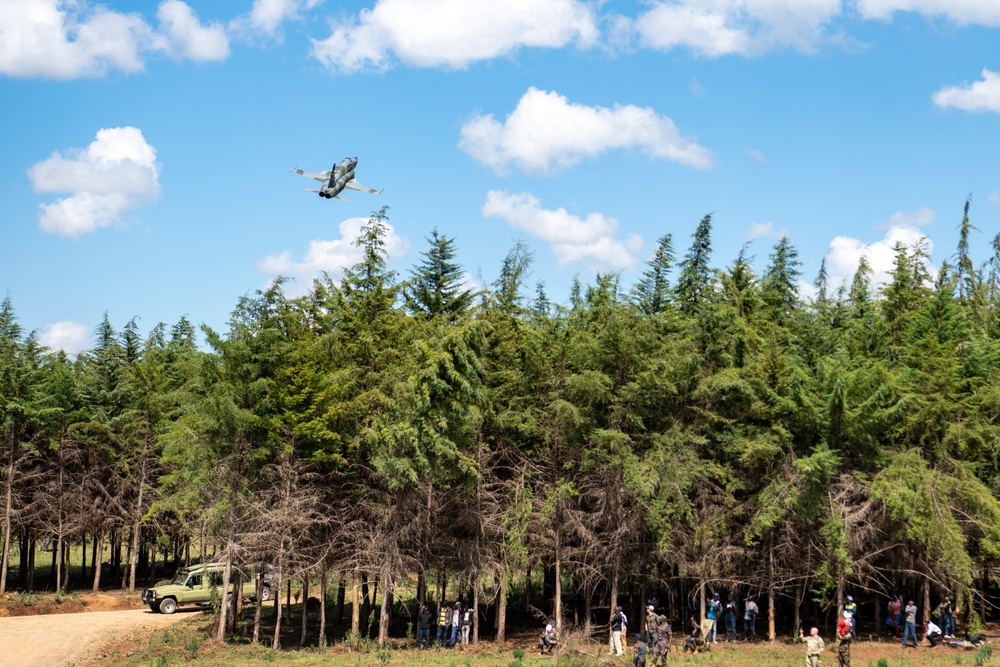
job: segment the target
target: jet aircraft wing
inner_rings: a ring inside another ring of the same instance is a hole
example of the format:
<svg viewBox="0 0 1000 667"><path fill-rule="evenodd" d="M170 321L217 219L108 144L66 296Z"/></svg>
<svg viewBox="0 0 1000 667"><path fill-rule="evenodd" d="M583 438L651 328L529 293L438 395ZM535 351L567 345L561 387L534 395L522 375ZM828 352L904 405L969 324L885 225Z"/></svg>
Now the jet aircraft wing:
<svg viewBox="0 0 1000 667"><path fill-rule="evenodd" d="M378 195L381 194L382 190L376 190L363 185L357 182L356 179L351 179L345 184L345 188L369 193Z"/></svg>
<svg viewBox="0 0 1000 667"><path fill-rule="evenodd" d="M321 182L329 181L331 173L331 171L319 172L311 172L302 170L296 167L295 167L290 171Z"/></svg>

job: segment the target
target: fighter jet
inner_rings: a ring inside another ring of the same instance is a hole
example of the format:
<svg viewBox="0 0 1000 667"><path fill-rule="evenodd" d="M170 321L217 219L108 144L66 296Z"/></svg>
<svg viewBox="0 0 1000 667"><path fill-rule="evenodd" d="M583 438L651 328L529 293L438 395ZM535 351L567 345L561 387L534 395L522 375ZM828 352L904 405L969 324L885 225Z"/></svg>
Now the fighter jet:
<svg viewBox="0 0 1000 667"><path fill-rule="evenodd" d="M301 170L296 166L291 171L323 183L320 189L309 189L309 191L327 199L336 198L346 201L351 201L340 195L344 188L379 195L383 190L376 190L360 184L355 180L354 176L358 161L358 157L348 157L328 171L318 173Z"/></svg>

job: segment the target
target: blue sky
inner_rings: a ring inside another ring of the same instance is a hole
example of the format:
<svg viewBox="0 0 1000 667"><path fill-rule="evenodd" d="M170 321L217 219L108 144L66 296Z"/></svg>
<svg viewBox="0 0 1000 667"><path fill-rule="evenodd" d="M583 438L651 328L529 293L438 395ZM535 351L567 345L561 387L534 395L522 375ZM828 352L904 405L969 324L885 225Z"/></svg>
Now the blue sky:
<svg viewBox="0 0 1000 667"><path fill-rule="evenodd" d="M536 253L532 283L543 280L551 299L564 301L573 275L588 283L596 272L620 271L625 285L633 283L662 233L672 233L677 254L682 255L701 216L714 213L714 262L727 266L748 240L760 268L780 235L787 234L801 255L805 296L824 256L835 277L849 279L863 253L879 272L890 269L892 243L927 243L933 269L953 255L964 199L971 193L975 256L984 261L1000 225L1000 4L994 0L652 0L645 2L558 0L374 0L338 3L311 0L199 1L0 0L0 286L11 296L22 324L52 346L74 351L85 348L106 310L116 328L137 315L142 330L182 317L222 328L239 296L264 286L278 273L294 277L290 291L303 291L320 270L336 275L358 257L350 242L371 211L389 205L391 264L405 277L433 228L454 238L470 282L491 282L515 239L523 239ZM358 181L385 191L379 196L350 192L350 202L322 199L305 191L312 182L288 171L294 166L321 172L346 156L359 156Z"/></svg>

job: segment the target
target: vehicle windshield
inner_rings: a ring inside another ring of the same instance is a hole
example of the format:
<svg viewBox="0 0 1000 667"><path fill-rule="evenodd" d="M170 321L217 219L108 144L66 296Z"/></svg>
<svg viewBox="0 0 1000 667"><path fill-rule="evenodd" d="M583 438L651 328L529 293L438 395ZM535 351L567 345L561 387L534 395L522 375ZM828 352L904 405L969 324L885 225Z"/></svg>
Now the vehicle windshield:
<svg viewBox="0 0 1000 667"><path fill-rule="evenodd" d="M171 585L184 585L190 572L188 569L180 569L175 575L171 582L170 581Z"/></svg>

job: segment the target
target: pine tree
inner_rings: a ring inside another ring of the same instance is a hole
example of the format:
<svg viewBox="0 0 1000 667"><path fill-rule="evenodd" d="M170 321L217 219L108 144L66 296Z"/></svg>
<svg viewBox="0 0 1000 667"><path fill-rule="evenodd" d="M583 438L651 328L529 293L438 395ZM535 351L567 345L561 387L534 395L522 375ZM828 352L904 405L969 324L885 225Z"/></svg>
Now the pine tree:
<svg viewBox="0 0 1000 667"><path fill-rule="evenodd" d="M474 291L462 288L463 273L460 265L453 261L456 254L453 240L439 233L435 228L428 239L429 249L422 253L423 261L411 273L411 277L404 288L406 304L411 312L420 313L428 317L443 317L451 321L455 321L467 312L475 295Z"/></svg>
<svg viewBox="0 0 1000 667"><path fill-rule="evenodd" d="M668 275L673 265L674 259L671 234L666 234L658 239L657 248L653 256L647 263L647 269L643 272L642 277L633 290L633 298L642 312L648 315L654 315L664 311L669 301L669 290Z"/></svg>
<svg viewBox="0 0 1000 667"><path fill-rule="evenodd" d="M708 292L711 288L712 272L709 264L711 256L711 222L712 214L707 214L700 222L695 232L692 236L693 242L685 258L680 265L680 271L675 291L678 303L681 309L685 311L695 310L705 302L708 297Z"/></svg>

